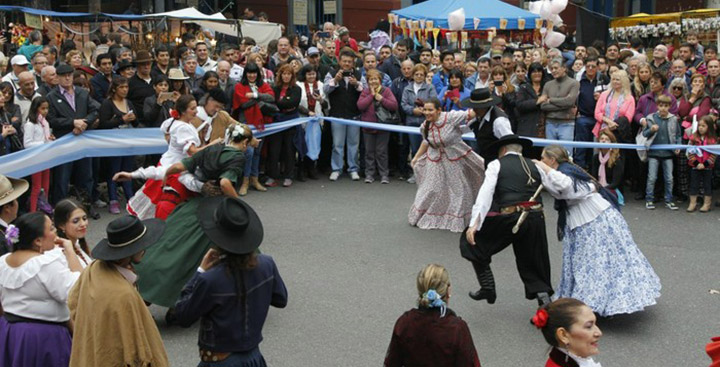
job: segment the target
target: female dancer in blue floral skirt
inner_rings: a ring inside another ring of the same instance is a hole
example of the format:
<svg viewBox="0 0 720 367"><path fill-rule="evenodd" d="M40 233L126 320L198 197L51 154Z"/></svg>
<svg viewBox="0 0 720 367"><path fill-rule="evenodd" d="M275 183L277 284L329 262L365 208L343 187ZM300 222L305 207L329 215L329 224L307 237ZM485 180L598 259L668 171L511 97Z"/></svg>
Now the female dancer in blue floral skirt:
<svg viewBox="0 0 720 367"><path fill-rule="evenodd" d="M556 208L559 212L558 223L558 236L563 242L563 268L557 296L580 299L601 316L638 312L654 304L660 295L661 283L650 264L637 246L626 222L618 209L617 199L611 192L604 188L586 172L570 162L566 149L558 145L545 147L542 156L542 162L535 161L541 173L544 188L556 199Z"/></svg>

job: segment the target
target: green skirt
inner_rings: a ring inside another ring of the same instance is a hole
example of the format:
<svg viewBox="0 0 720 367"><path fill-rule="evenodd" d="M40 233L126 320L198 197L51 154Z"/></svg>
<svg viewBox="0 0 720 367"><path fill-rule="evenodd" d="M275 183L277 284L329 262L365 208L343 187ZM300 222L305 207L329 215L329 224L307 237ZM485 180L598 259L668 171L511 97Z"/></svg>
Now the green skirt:
<svg viewBox="0 0 720 367"><path fill-rule="evenodd" d="M165 307L174 307L184 285L195 273L204 255L213 243L205 235L196 216L197 208L204 197L197 197L179 205L175 209L167 219L165 232L158 242L148 248L140 264L134 265L138 278L137 284L140 293L145 301Z"/></svg>

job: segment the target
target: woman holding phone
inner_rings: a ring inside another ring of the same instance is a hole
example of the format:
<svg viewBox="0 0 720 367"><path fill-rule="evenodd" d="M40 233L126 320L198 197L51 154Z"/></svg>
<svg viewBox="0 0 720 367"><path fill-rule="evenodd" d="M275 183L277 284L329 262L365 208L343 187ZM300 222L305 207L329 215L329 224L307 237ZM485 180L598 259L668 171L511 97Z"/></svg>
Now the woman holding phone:
<svg viewBox="0 0 720 367"><path fill-rule="evenodd" d="M148 127L159 127L162 123L164 121L170 118L170 111L174 106L175 101L180 97L180 92L169 92L169 79L164 75L158 75L152 79L152 84L155 91L155 95L148 97L144 102L143 111L144 119Z"/></svg>
<svg viewBox="0 0 720 367"><path fill-rule="evenodd" d="M133 128L137 126L137 120L132 103L126 98L129 90L128 80L124 77L120 76L115 76L112 81L108 93L108 98L103 101L99 111L99 129ZM120 208L118 200L116 183L112 179L115 173L122 171L130 172L135 170L134 156L124 156L122 157L112 157L106 158L110 168L107 182L110 201L109 208L109 212L113 214L120 214ZM130 199L134 194L131 180L122 183L123 189L126 199Z"/></svg>
<svg viewBox="0 0 720 367"><path fill-rule="evenodd" d="M318 80L318 71L317 67L309 64L302 68L299 76L304 80L296 82L300 88L302 93L299 108L300 115L303 117L319 117L323 116L323 109L327 107L327 103L323 87L323 82ZM304 169L307 173L307 177L313 180L317 179L316 159L314 160L307 156L299 157L301 160L298 176L301 177L301 173Z"/></svg>

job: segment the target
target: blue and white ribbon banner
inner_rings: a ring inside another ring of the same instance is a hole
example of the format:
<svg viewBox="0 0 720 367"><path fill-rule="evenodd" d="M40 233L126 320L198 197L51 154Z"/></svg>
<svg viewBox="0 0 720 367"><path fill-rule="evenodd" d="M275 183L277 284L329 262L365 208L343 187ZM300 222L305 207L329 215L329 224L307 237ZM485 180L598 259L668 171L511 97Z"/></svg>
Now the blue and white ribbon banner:
<svg viewBox="0 0 720 367"><path fill-rule="evenodd" d="M78 135L69 134L51 142L0 157L0 173L12 177L25 177L40 171L80 159L90 157L103 157L160 154L167 150L167 143L159 128L138 128L134 129L90 130ZM311 140L316 142L308 145L308 156L318 156L320 133L317 125L322 121L400 133L420 134L419 127L393 125L325 117L302 118L266 125L263 132L254 131L256 137L260 138L307 123L306 131L313 131L312 137L306 137L306 141ZM632 144L607 144L592 142L559 141L536 138L530 138L537 147L557 144L570 148L596 148L645 149L644 146ZM651 145L650 150L685 150L689 146L683 145ZM720 144L701 148L714 154L720 154ZM467 140L475 140L471 132L462 136Z"/></svg>

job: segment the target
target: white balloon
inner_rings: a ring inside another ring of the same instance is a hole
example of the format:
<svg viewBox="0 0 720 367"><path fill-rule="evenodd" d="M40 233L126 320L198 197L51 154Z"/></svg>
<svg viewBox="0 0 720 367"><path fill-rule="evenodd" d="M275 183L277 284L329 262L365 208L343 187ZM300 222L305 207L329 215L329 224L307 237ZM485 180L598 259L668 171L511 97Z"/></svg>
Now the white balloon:
<svg viewBox="0 0 720 367"><path fill-rule="evenodd" d="M463 29L465 24L465 12L463 7L448 14L448 19L449 29L453 31L458 31Z"/></svg>
<svg viewBox="0 0 720 367"><path fill-rule="evenodd" d="M550 31L546 34L544 41L546 45L550 48L555 48L560 46L564 41L566 37L564 34L558 32Z"/></svg>
<svg viewBox="0 0 720 367"><path fill-rule="evenodd" d="M549 20L552 15L553 15L551 11L551 5L549 0L542 0L542 3L540 7L540 12L539 14L542 19Z"/></svg>
<svg viewBox="0 0 720 367"><path fill-rule="evenodd" d="M553 23L554 26L558 26L564 23L562 19L559 14L553 14L550 18L549 20Z"/></svg>
<svg viewBox="0 0 720 367"><path fill-rule="evenodd" d="M534 2L530 2L529 5L528 11L529 11L534 14L540 15L540 10L542 3L542 1L532 1Z"/></svg>
<svg viewBox="0 0 720 367"><path fill-rule="evenodd" d="M567 8L568 0L552 0L550 8L551 13L556 14L558 14Z"/></svg>

